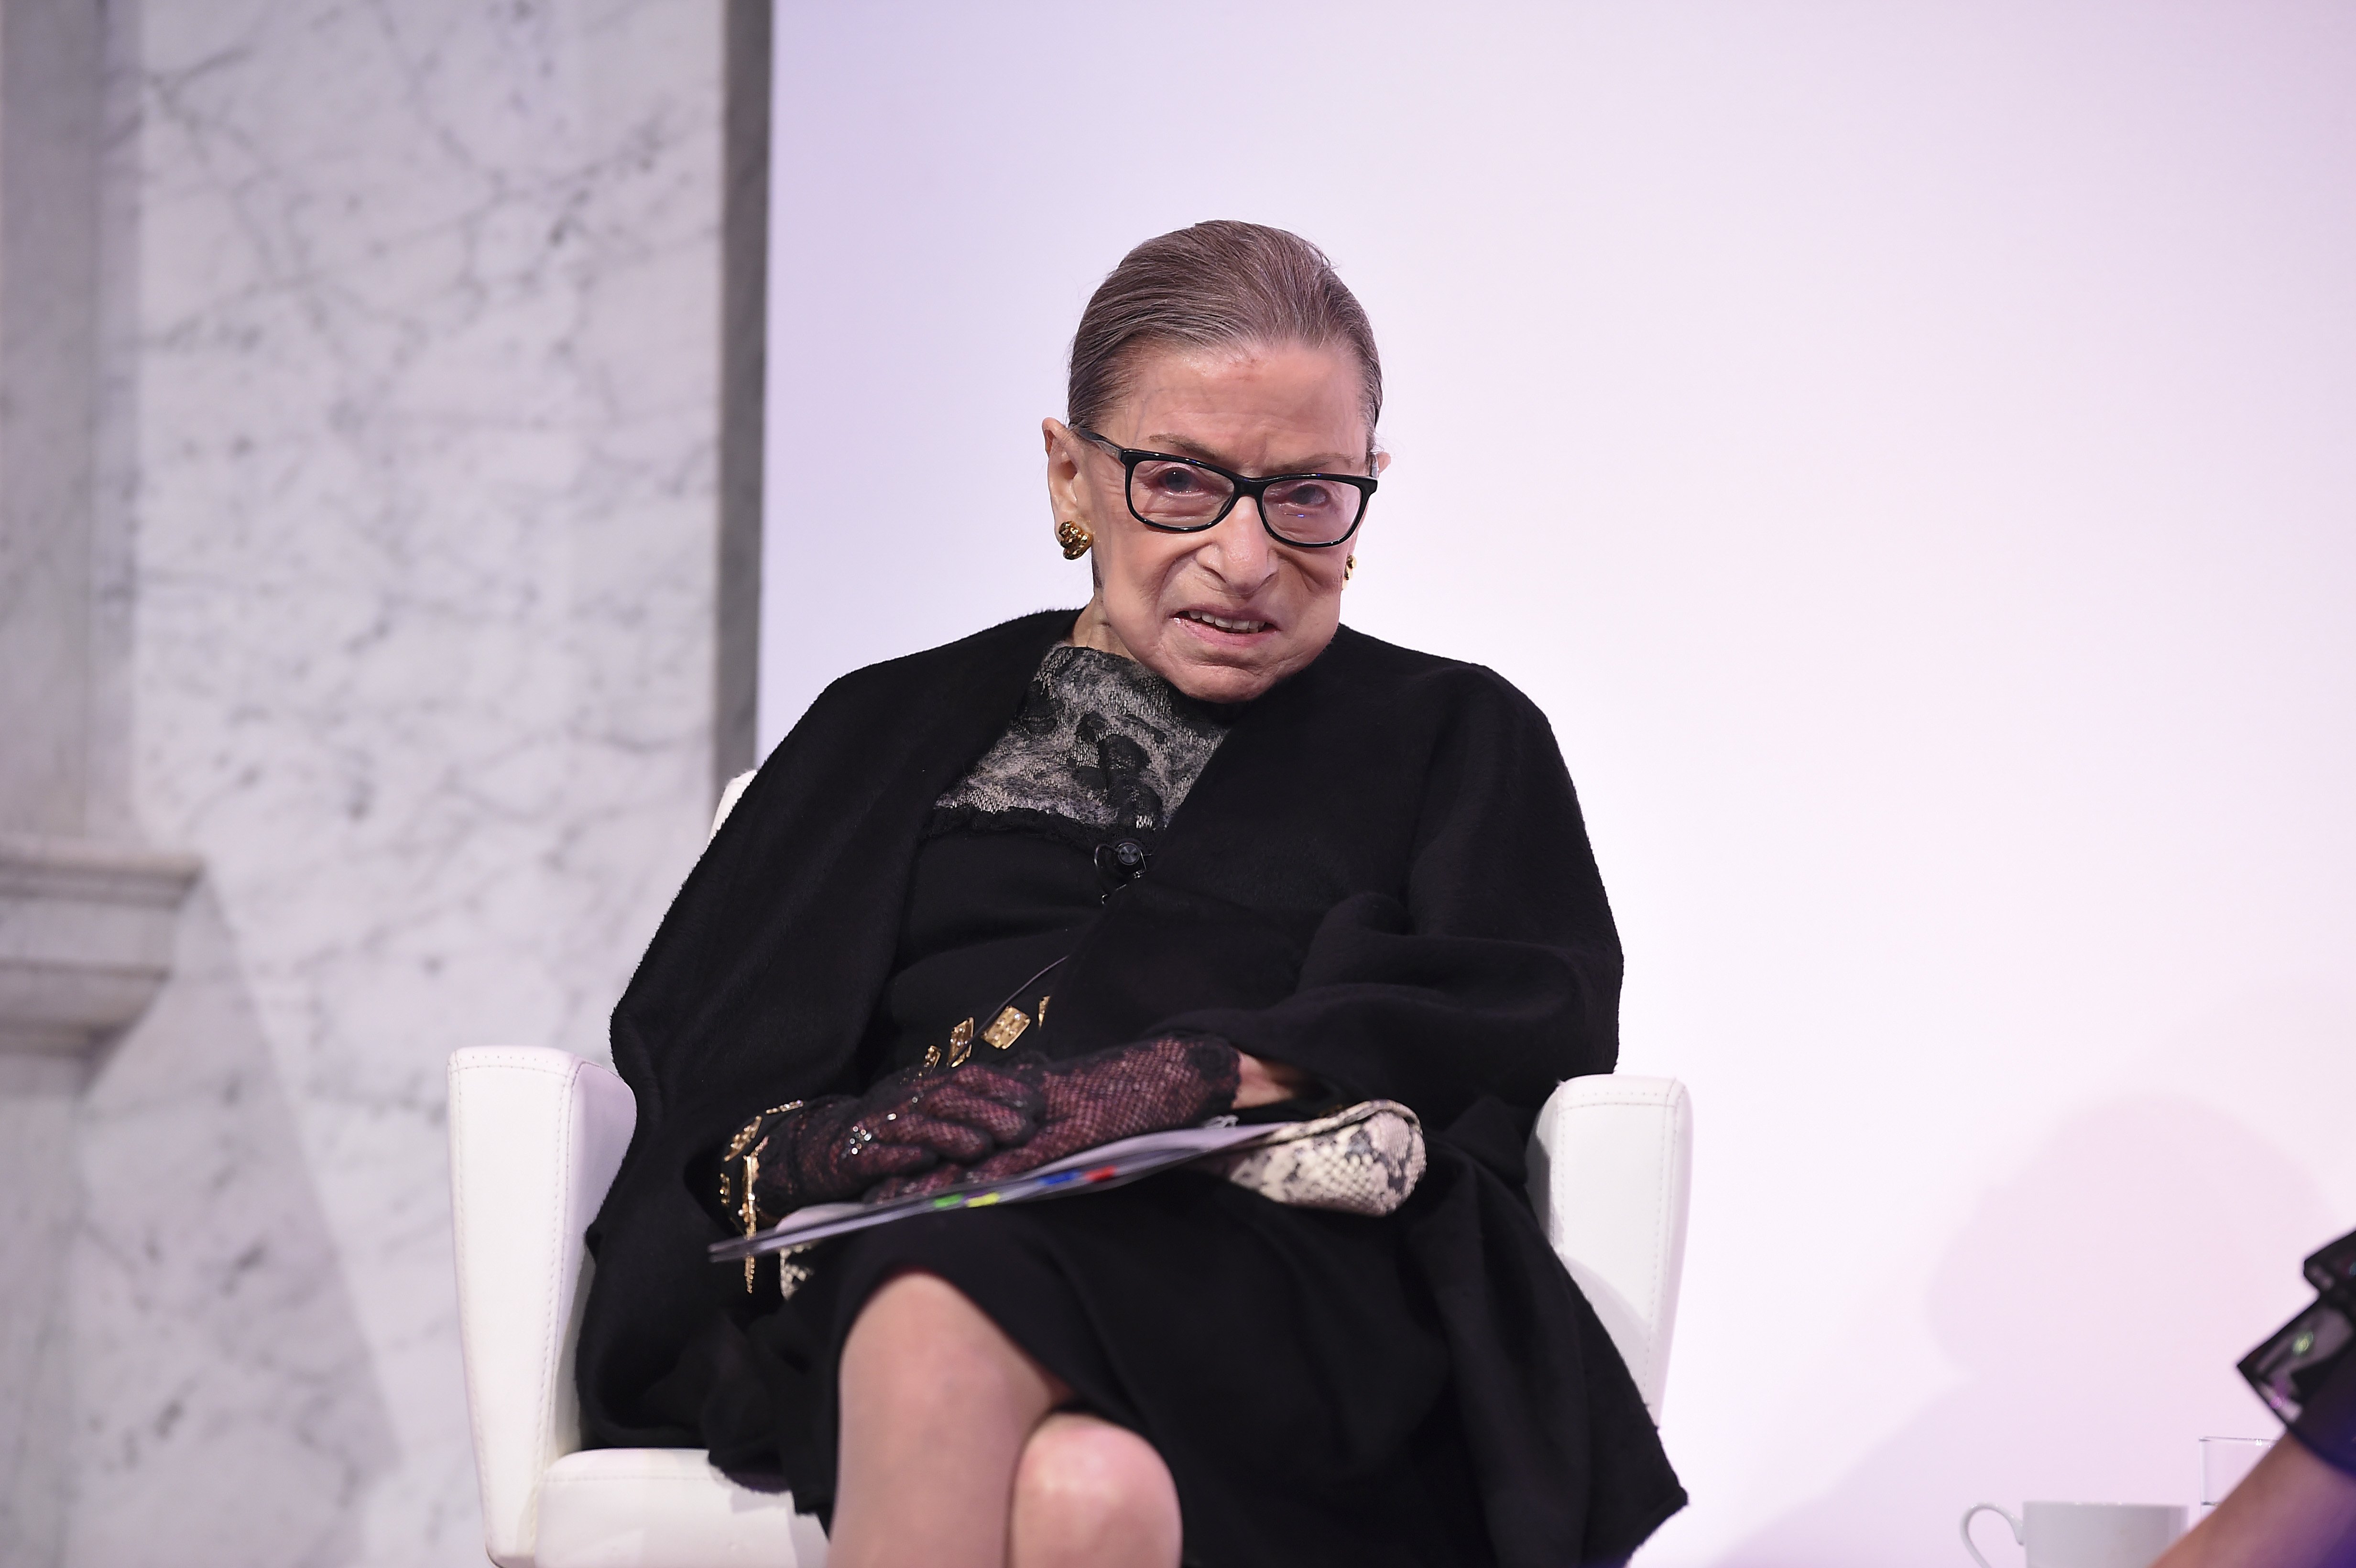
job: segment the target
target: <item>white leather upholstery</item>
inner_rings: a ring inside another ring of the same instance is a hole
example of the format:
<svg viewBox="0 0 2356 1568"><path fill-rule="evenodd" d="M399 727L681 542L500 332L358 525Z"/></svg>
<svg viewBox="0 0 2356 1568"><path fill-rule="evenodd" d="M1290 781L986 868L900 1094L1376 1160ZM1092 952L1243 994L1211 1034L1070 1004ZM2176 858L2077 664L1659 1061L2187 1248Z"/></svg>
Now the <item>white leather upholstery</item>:
<svg viewBox="0 0 2356 1568"><path fill-rule="evenodd" d="M633 1097L611 1070L556 1049L460 1050L450 1060L450 1131L463 1346L488 1553L503 1568L825 1568L826 1542L813 1518L795 1514L789 1496L755 1493L726 1481L697 1449L581 1450L571 1371L588 1268L581 1239L615 1176L635 1123ZM1531 1194L1549 1240L1595 1307L1657 1419L1682 1266L1690 1157L1690 1119L1684 1086L1669 1079L1596 1077L1565 1083L1543 1107L1530 1147ZM747 774L723 793L713 831L743 792Z"/></svg>
<svg viewBox="0 0 2356 1568"><path fill-rule="evenodd" d="M696 1450L641 1449L579 1451L557 1461L543 1478L536 1568L715 1568L721 1564L764 1568L816 1568L826 1562L826 1539L815 1517L796 1514L789 1495L752 1492L730 1483Z"/></svg>
<svg viewBox="0 0 2356 1568"><path fill-rule="evenodd" d="M552 1462L580 1447L579 1426L571 1369L587 1269L583 1237L618 1168L635 1124L635 1099L611 1070L548 1047L457 1051L449 1063L449 1112L460 1328L488 1554L506 1568L530 1564L541 1478Z"/></svg>
<svg viewBox="0 0 2356 1568"><path fill-rule="evenodd" d="M709 836L715 836L755 776L755 771L748 770L732 778L724 787L717 804Z"/></svg>
<svg viewBox="0 0 2356 1568"><path fill-rule="evenodd" d="M1660 1417L1684 1256L1690 1178L1692 1117L1684 1084L1674 1079L1601 1074L1563 1083L1541 1110L1528 1153L1530 1197L1547 1237L1612 1336L1656 1423Z"/></svg>

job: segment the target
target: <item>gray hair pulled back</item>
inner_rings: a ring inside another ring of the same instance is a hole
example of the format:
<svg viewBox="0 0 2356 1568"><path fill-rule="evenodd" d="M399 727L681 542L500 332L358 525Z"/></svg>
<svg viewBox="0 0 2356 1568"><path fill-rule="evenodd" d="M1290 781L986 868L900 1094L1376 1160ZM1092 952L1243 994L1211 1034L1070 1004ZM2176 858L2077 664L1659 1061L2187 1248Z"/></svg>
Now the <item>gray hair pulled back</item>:
<svg viewBox="0 0 2356 1568"><path fill-rule="evenodd" d="M1346 347L1360 364L1370 462L1382 399L1381 364L1366 315L1320 249L1287 230L1234 220L1210 220L1149 240L1130 251L1091 296L1072 343L1067 389L1068 423L1092 429L1128 391L1128 377L1141 353L1156 347L1212 348L1259 344Z"/></svg>

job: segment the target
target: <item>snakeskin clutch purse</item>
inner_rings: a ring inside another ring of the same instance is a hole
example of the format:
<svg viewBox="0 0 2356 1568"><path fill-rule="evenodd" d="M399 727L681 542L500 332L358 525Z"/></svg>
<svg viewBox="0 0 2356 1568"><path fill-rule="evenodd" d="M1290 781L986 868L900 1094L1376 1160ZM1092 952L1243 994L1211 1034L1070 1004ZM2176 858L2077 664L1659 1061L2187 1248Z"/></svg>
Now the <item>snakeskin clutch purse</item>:
<svg viewBox="0 0 2356 1568"><path fill-rule="evenodd" d="M1273 1127L1267 1137L1236 1153L1213 1157L1202 1166L1271 1200L1290 1205L1372 1216L1387 1215L1408 1200L1426 1168L1426 1150L1419 1119L1411 1109L1396 1102L1376 1100L1359 1103L1321 1118Z"/></svg>

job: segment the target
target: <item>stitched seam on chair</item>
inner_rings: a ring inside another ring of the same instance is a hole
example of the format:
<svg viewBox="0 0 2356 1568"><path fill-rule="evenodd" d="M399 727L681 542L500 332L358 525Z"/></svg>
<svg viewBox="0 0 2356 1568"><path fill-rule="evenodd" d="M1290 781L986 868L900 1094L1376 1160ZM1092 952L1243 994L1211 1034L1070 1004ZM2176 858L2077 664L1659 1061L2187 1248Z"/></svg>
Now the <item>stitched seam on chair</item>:
<svg viewBox="0 0 2356 1568"><path fill-rule="evenodd" d="M453 1150L453 1210L455 1236L466 1234L465 1193L468 1188L464 1173L468 1161L466 1139L456 1139ZM461 1125L466 1118L461 1105L467 1093L464 1072L451 1073L450 1095L452 1126ZM480 1477L480 1456L487 1452L485 1435L472 1394L470 1370L469 1383L469 1426L476 1446ZM461 1268L459 1285L463 1347L463 1325L471 1320L469 1305L474 1294L468 1281L472 1270Z"/></svg>
<svg viewBox="0 0 2356 1568"><path fill-rule="evenodd" d="M555 1303L562 1285L574 1169L571 1157L581 1058L562 1074L567 1082L559 1125L557 1202L554 1215L556 1250L555 1267L550 1271L541 1315L542 1341L536 1363L541 1372L537 1429L539 1453L535 1456L536 1473L527 1514L533 1551L537 1551L537 1518L541 1477L544 1475L554 1441L554 1378L564 1375L566 1369L552 1366L562 1346L563 1326L556 1323Z"/></svg>
<svg viewBox="0 0 2356 1568"><path fill-rule="evenodd" d="M565 1051L568 1061L563 1065L550 1064L542 1055L519 1050L501 1050L495 1048L476 1048L479 1051L467 1065L467 1071L478 1066L494 1066L531 1072L545 1076L562 1078L572 1076L575 1070L572 1063L588 1060Z"/></svg>
<svg viewBox="0 0 2356 1568"><path fill-rule="evenodd" d="M1658 1166L1655 1186L1657 1198L1653 1235L1655 1242L1653 1274L1647 1313L1646 1384L1654 1382L1654 1372L1659 1362L1661 1317L1665 1294L1666 1253L1665 1232L1670 1202L1670 1179L1672 1173L1673 1117L1664 1117L1671 1136L1658 1139Z"/></svg>

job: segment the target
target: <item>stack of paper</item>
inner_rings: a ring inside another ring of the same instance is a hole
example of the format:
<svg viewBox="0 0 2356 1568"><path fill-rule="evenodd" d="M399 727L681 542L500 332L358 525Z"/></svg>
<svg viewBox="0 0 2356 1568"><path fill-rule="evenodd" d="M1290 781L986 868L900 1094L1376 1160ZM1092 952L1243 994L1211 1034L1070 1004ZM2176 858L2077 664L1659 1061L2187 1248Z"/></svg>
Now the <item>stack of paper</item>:
<svg viewBox="0 0 2356 1568"><path fill-rule="evenodd" d="M1012 1203L1098 1189L1250 1144L1288 1127L1283 1125L1207 1125L1151 1133L1097 1146L1002 1180L969 1184L936 1193L873 1202L843 1202L812 1205L795 1211L766 1231L713 1244L709 1251L713 1261L734 1261L803 1244L918 1214Z"/></svg>

